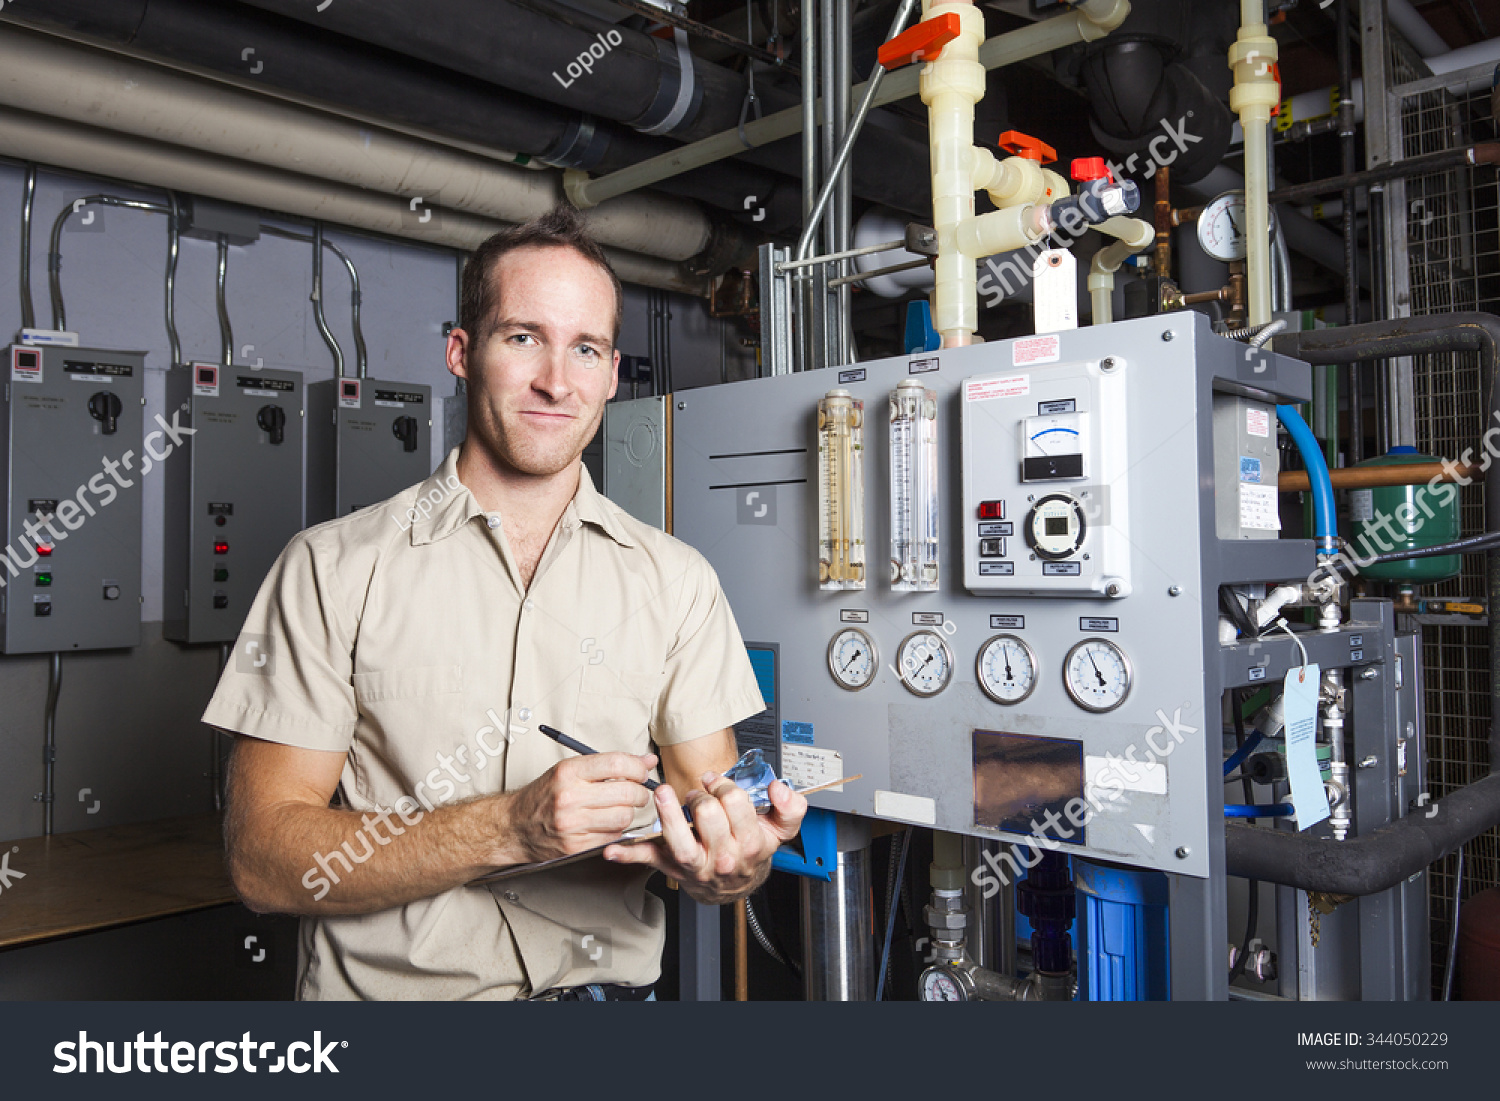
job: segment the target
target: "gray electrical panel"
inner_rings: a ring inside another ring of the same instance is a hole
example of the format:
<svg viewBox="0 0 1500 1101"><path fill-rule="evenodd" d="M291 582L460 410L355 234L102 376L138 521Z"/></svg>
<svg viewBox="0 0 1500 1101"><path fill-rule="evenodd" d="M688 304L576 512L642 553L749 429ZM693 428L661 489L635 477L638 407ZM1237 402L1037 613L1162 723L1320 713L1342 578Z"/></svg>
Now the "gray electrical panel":
<svg viewBox="0 0 1500 1101"><path fill-rule="evenodd" d="M309 429L308 446L307 519L310 524L322 522L380 502L425 479L431 472L432 395L429 385L346 377L313 383L307 387Z"/></svg>
<svg viewBox="0 0 1500 1101"><path fill-rule="evenodd" d="M743 635L774 668L783 775L805 784L860 773L863 780L811 797L824 808L1001 840L1037 835L1079 855L1198 877L1210 875L1222 803L1221 707L1226 683L1218 662L1218 587L1305 577L1315 565L1310 541L1249 539L1219 527L1219 496L1240 494L1239 464L1212 477L1220 453L1260 458L1261 485L1275 486L1275 403L1309 398L1310 368L1269 354L1275 372L1248 374L1243 347L1215 335L1202 315L1185 313L706 388L676 396L672 419L674 534L703 552L717 571ZM910 498L890 490L894 441L888 396L914 378L936 403L938 580L933 591L895 591L883 561L892 545L893 511ZM863 497L837 520L863 516L864 581L837 590L819 586L820 505L861 481ZM819 400L836 388L863 405L850 423L863 431L849 483L819 478Z"/></svg>
<svg viewBox="0 0 1500 1101"><path fill-rule="evenodd" d="M656 396L607 403L604 412L604 493L610 500L644 523L667 530L666 490L668 397Z"/></svg>
<svg viewBox="0 0 1500 1101"><path fill-rule="evenodd" d="M5 652L12 654L129 647L140 642L142 513L141 482L170 461L174 443L171 421L144 437L144 353L68 347L35 347L9 346L3 426L7 497L4 558L0 560L0 614Z"/></svg>
<svg viewBox="0 0 1500 1101"><path fill-rule="evenodd" d="M164 555L164 637L183 643L233 642L266 573L291 537L302 527L304 391L303 375L295 371L194 364L169 370L166 381L167 408L180 411L194 434L185 441L186 454L167 465Z"/></svg>

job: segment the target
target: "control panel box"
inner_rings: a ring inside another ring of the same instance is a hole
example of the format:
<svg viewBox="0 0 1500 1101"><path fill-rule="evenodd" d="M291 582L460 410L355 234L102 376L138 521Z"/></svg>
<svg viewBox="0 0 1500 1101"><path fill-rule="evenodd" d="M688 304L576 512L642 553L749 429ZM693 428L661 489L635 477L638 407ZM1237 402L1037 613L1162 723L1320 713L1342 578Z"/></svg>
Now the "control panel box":
<svg viewBox="0 0 1500 1101"><path fill-rule="evenodd" d="M4 652L13 654L130 647L140 642L142 514L142 482L173 462L172 453L181 438L170 420L144 434L144 353L81 348L14 345L7 348L3 447L6 475L5 547L0 552L0 605Z"/></svg>
<svg viewBox="0 0 1500 1101"><path fill-rule="evenodd" d="M975 594L1086 595L1121 599L1131 592L1129 449L1127 389L1138 370L1150 369L1117 353L1096 358L1008 369L964 380L961 395L963 514L975 521L963 538L964 586Z"/></svg>
<svg viewBox="0 0 1500 1101"><path fill-rule="evenodd" d="M672 421L674 535L702 551L716 570L744 638L774 680L783 776L804 785L860 774L863 779L809 797L827 809L1016 843L1029 836L1066 852L1199 878L1208 878L1223 811L1221 716L1225 689L1218 649L1218 586L1305 576L1315 567L1312 542L1247 540L1220 533L1218 497L1240 492L1214 458L1245 443L1217 411L1225 394L1274 413L1274 402L1309 400L1310 367L1270 354L1274 384L1244 379L1244 346L1215 335L1204 316L1187 312L706 388L676 395ZM927 591L900 588L895 569L868 568L861 586L825 589L825 564L853 547L884 550L910 521L890 484L904 469L891 419L901 384L916 379L935 407L936 586ZM852 409L847 436L829 436L829 407ZM1048 563L1077 564L1077 572L1046 572ZM981 570L989 562L1013 564L1012 572Z"/></svg>
<svg viewBox="0 0 1500 1101"><path fill-rule="evenodd" d="M183 422L193 429L185 454L167 467L164 552L164 637L183 643L231 642L237 637L245 616L267 572L290 538L302 527L304 400L304 376L295 371L194 364L169 370L166 380L167 407L183 412Z"/></svg>
<svg viewBox="0 0 1500 1101"><path fill-rule="evenodd" d="M344 515L383 501L431 475L432 394L429 385L346 377L312 383L307 388L308 412L307 517L309 525Z"/></svg>

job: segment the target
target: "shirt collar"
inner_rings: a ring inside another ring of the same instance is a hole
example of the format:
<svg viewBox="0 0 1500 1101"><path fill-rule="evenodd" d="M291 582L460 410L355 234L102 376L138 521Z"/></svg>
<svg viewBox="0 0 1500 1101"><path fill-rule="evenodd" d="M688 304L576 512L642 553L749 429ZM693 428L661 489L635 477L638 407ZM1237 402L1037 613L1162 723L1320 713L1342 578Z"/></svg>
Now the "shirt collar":
<svg viewBox="0 0 1500 1101"><path fill-rule="evenodd" d="M417 546L436 542L458 530L476 517L484 517L485 513L469 489L460 480L456 470L459 448L454 447L435 472L418 487L412 509L405 518L410 523L411 545ZM615 505L597 491L586 466L581 464L578 487L562 519L565 524L572 518L597 526L622 546L632 548L636 545L626 531Z"/></svg>

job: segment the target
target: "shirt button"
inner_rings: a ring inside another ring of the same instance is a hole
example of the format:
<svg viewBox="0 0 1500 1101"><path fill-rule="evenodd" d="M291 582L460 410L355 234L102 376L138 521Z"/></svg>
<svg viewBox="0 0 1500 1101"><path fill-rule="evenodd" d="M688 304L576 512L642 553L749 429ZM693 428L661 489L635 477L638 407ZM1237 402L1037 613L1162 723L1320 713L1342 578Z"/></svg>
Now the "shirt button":
<svg viewBox="0 0 1500 1101"><path fill-rule="evenodd" d="M529 721L531 716L531 712L529 708L520 708L518 712L518 717L522 722Z"/></svg>
<svg viewBox="0 0 1500 1101"><path fill-rule="evenodd" d="M505 899L511 902L519 902L519 897L517 893L513 891L506 891L504 894Z"/></svg>
<svg viewBox="0 0 1500 1101"><path fill-rule="evenodd" d="M489 528L492 529L500 528L502 522L500 516L492 514L488 516L486 521Z"/></svg>
<svg viewBox="0 0 1500 1101"><path fill-rule="evenodd" d="M533 599L526 599L523 604L524 610L529 611L533 610L535 606Z"/></svg>

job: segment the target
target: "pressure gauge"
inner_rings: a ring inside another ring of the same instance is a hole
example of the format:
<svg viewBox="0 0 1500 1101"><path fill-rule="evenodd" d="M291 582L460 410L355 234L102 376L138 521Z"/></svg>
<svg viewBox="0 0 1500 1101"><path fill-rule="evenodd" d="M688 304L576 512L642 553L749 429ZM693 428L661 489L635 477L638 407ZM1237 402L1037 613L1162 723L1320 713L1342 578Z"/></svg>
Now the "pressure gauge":
<svg viewBox="0 0 1500 1101"><path fill-rule="evenodd" d="M953 669L953 656L945 640L935 632L928 630L919 630L908 636L901 644L898 659L902 683L917 696L930 697L942 691L950 681Z"/></svg>
<svg viewBox="0 0 1500 1101"><path fill-rule="evenodd" d="M1014 635L1002 634L989 639L981 648L976 659L976 673L980 687L991 699L1000 704L1014 704L1025 700L1035 688L1037 677L1037 667L1034 653L1026 643Z"/></svg>
<svg viewBox="0 0 1500 1101"><path fill-rule="evenodd" d="M956 973L947 968L939 966L928 968L921 976L919 982L921 1000L927 1002L949 1001L954 1002L969 1001L969 996L965 986Z"/></svg>
<svg viewBox="0 0 1500 1101"><path fill-rule="evenodd" d="M1247 254L1247 215L1244 193L1240 191L1231 191L1220 195L1204 207L1197 219L1197 232L1200 245L1211 258L1224 262L1244 260ZM1269 212L1270 232L1273 237L1279 231L1274 209Z"/></svg>
<svg viewBox="0 0 1500 1101"><path fill-rule="evenodd" d="M1064 664L1064 684L1069 695L1078 706L1090 712L1106 712L1118 707L1128 695L1132 681L1132 669L1128 658L1117 645L1103 638L1090 638L1080 642L1069 651Z"/></svg>
<svg viewBox="0 0 1500 1101"><path fill-rule="evenodd" d="M867 633L858 628L846 627L838 632L830 642L827 653L828 667L835 681L843 688L852 691L863 689L873 682L879 666L878 652L873 641Z"/></svg>
<svg viewBox="0 0 1500 1101"><path fill-rule="evenodd" d="M1080 549L1084 541L1087 527L1082 503L1068 493L1053 493L1045 496L1036 501L1023 524L1023 530L1029 545L1039 557L1050 560L1066 559Z"/></svg>

